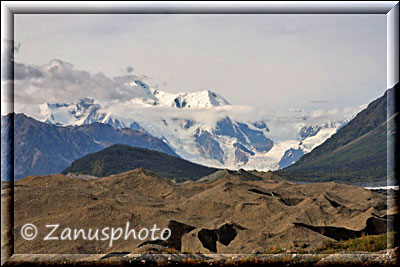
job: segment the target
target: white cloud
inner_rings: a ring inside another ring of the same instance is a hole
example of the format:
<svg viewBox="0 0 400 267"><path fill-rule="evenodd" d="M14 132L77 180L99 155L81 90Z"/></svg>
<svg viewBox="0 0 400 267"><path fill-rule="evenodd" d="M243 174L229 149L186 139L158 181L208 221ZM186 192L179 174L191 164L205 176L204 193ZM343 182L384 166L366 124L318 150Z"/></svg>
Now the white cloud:
<svg viewBox="0 0 400 267"><path fill-rule="evenodd" d="M146 97L146 92L138 86L127 83L133 80L141 79L141 77L131 74L115 77L108 77L103 73L97 73L93 74L87 71L74 69L73 64L57 59L53 59L48 63L40 66L24 64L16 62L14 65L14 72L15 98L16 110L25 108L30 105L36 106L46 102L52 103L61 102L72 102L85 97L93 98L99 101L126 100L135 97Z"/></svg>
<svg viewBox="0 0 400 267"><path fill-rule="evenodd" d="M115 116L129 121L129 119L133 121L149 121L147 122L161 121L167 118L176 118L190 120L197 122L200 122L211 127L226 116L228 116L237 121L249 121L253 122L262 118L261 112L254 107L234 105L230 106L224 106L208 108L201 108L179 109L175 107L164 107L147 105L143 105L141 101L136 101L132 100L130 101L120 102L109 105L103 105L101 112L113 114Z"/></svg>
<svg viewBox="0 0 400 267"><path fill-rule="evenodd" d="M110 113L117 117L135 121L161 121L164 117L186 119L204 123L211 126L227 115L238 121L251 121L264 120L271 125L276 125L280 129L287 125L288 135L293 135L292 130L294 126L307 120L308 124L339 120L344 120L360 109L360 107L352 108L317 109L309 111L294 109L286 111L278 110L271 112L250 105L229 105L198 109L194 108L186 109L180 109L172 107L163 107L150 105L154 102L154 95L150 92L151 88L141 87L134 83L133 80L145 81L145 77L132 74L114 77L109 77L102 73L93 74L87 71L75 69L73 64L57 59L53 59L48 63L40 66L16 63L15 76L19 78L15 80L15 112L22 112L42 120L45 119L40 112L39 105L45 103L68 103L75 102L79 99L87 97L95 99L102 107L104 113Z"/></svg>
<svg viewBox="0 0 400 267"><path fill-rule="evenodd" d="M68 103L75 102L79 99L87 97L95 99L103 108L103 113L110 113L122 118L139 118L142 120L147 117L153 121L157 117L160 121L167 113L169 117L175 117L204 122L209 125L213 125L219 120L228 115L233 118L240 121L254 121L260 119L262 112L253 107L237 105L231 106L221 106L212 108L196 109L187 109L183 110L172 107L155 107L144 102L143 99L152 101L154 96L150 93L150 89L144 88L139 86L133 82L134 80L145 81L145 76L140 76L132 74L128 74L123 76L109 77L102 73L93 74L87 71L75 69L73 64L57 59L53 59L48 63L40 66L16 63L15 72L15 111L26 113L40 119L44 119L40 113L39 105L45 103Z"/></svg>

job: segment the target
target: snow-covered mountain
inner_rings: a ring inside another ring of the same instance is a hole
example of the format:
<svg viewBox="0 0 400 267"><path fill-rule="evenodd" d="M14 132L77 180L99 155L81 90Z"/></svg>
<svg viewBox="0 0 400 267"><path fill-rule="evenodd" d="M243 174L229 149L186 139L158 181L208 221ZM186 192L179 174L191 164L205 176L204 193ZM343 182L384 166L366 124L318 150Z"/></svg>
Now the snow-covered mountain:
<svg viewBox="0 0 400 267"><path fill-rule="evenodd" d="M40 110L42 115L46 117L45 123L60 125L80 125L89 124L95 122L99 122L109 124L116 128L124 128L128 126L121 122L116 118L110 114L99 112L101 105L97 103L95 103L94 99L88 98L80 99L75 103L59 103L51 104L47 103L40 105Z"/></svg>
<svg viewBox="0 0 400 267"><path fill-rule="evenodd" d="M157 105L173 107L182 108L207 108L219 106L230 105L230 103L222 97L215 93L208 90L192 93L185 93L171 94L163 91L153 90L153 94L157 100L155 104Z"/></svg>
<svg viewBox="0 0 400 267"><path fill-rule="evenodd" d="M298 133L298 138L301 141L299 142L285 151L283 155L278 164L278 169L284 168L296 162L302 156L321 144L337 131L341 127L345 125L349 120L349 119L342 121L332 121L326 122L320 125L308 125L301 127Z"/></svg>
<svg viewBox="0 0 400 267"><path fill-rule="evenodd" d="M246 121L235 119L229 114L220 114L221 109L232 107L225 98L209 90L191 93L184 93L172 94L151 88L144 82L140 80L123 80L123 86L117 90L135 90L134 98L122 101L98 102L90 98L84 98L72 103L58 103L54 104L46 103L40 106L41 114L44 122L61 125L82 125L96 122L107 123L116 128L129 128L149 134L162 140L172 148L179 156L190 161L208 166L233 169L242 168L246 169L269 170L279 169L294 163L305 153L307 153L330 137L338 128L343 126L347 120L324 121L316 123L314 119L303 115L298 111L294 111L296 116L279 120L267 120ZM290 133L287 137L285 132Z"/></svg>

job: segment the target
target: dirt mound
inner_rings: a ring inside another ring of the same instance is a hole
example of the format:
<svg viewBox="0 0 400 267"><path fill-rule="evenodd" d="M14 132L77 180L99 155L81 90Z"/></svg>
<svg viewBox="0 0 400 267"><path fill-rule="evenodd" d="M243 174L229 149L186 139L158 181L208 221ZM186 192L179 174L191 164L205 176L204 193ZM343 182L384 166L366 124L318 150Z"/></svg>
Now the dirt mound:
<svg viewBox="0 0 400 267"><path fill-rule="evenodd" d="M245 181L259 181L263 180L267 182L271 182L275 183L283 181L283 179L278 175L270 171L266 172L260 172L255 170L249 171L248 171L241 169L237 171L227 170L229 169L225 169L223 170L219 170L209 175L202 177L199 181L199 182L203 182L207 181L212 182L218 180L222 178L227 178L231 179L234 178L239 179Z"/></svg>
<svg viewBox="0 0 400 267"><path fill-rule="evenodd" d="M30 176L19 181L14 185L15 203L15 230L19 233L24 224L31 223L37 226L39 234L35 240L27 241L17 234L15 241L15 253L21 254L94 253L108 253L119 251L135 253L163 249L197 253L246 253L271 251L274 247L287 248L295 246L304 249L312 249L320 245L326 240L338 240L363 234L378 234L385 231L387 223L386 196L360 187L334 183L294 184L283 181L269 173L221 170L201 181L179 184L157 176L143 169L139 169L116 175L87 180L60 175ZM168 240L141 240L132 238L115 240L110 248L108 241L96 240L42 240L50 230L45 224L59 224L59 228L54 235L60 236L64 228L79 229L125 228L127 221L137 232L143 228L151 229L155 223L159 229L170 228L172 233Z"/></svg>

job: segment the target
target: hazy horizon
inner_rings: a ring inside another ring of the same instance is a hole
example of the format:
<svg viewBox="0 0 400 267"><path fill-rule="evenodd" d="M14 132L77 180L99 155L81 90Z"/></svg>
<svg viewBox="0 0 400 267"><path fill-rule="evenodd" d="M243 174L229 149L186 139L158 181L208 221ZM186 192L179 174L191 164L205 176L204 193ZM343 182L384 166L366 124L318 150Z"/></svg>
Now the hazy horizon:
<svg viewBox="0 0 400 267"><path fill-rule="evenodd" d="M386 15L177 15L173 14L165 15L138 14L134 15L84 15L16 14L15 19L15 109L28 110L27 106L47 102L69 102L87 96L100 100L126 97L130 94L114 96L115 84L110 82L116 76L135 75L145 79L152 87L172 93L211 90L221 95L233 105L251 106L266 113L298 109L310 112L317 110L324 112L367 104L383 94L386 89ZM49 71L50 62L58 58L68 70L57 75L53 73L44 77L39 73Z"/></svg>

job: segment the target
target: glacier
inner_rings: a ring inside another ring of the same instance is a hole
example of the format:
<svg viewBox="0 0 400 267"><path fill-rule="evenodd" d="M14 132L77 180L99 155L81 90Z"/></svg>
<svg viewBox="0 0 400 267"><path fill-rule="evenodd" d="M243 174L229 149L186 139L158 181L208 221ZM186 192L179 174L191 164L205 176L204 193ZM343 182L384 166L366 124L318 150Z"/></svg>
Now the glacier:
<svg viewBox="0 0 400 267"><path fill-rule="evenodd" d="M212 167L222 168L266 171L279 169L288 166L296 161L304 154L321 144L354 116L354 112L349 115L334 120L330 118L309 116L301 110L290 110L287 114L279 115L273 115L263 120L258 119L253 121L238 119L228 112L236 109L226 99L210 90L206 90L190 93L181 93L173 94L152 88L143 81L136 79L121 80L122 87L117 90L127 90L136 92L133 98L125 100L102 101L98 102L93 98L88 97L69 103L44 103L39 107L43 122L65 126L90 124L94 122L99 122L109 124L115 128L129 128L149 134L160 139L168 145L181 157L192 162ZM359 107L357 112L363 108Z"/></svg>

